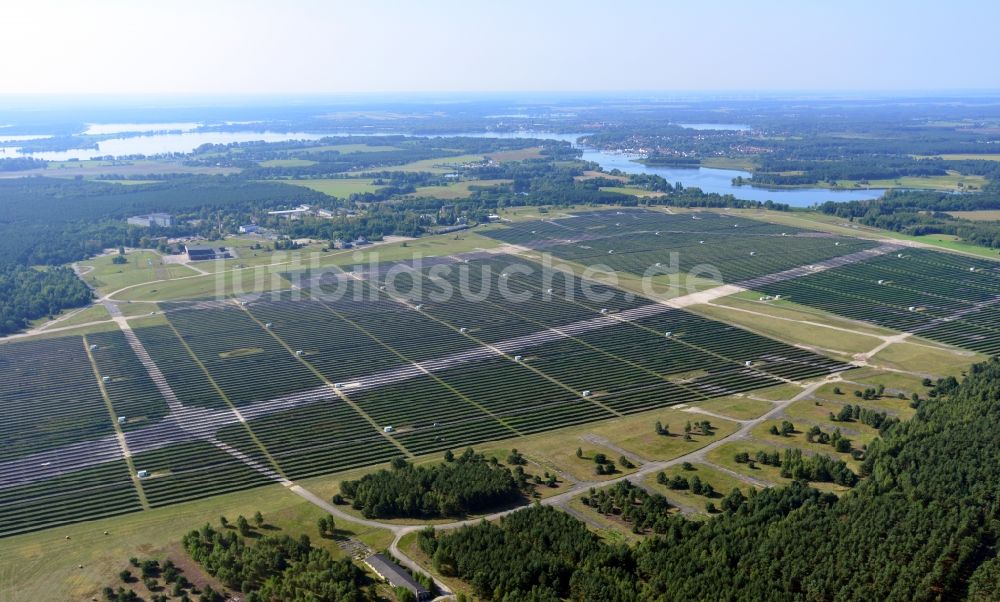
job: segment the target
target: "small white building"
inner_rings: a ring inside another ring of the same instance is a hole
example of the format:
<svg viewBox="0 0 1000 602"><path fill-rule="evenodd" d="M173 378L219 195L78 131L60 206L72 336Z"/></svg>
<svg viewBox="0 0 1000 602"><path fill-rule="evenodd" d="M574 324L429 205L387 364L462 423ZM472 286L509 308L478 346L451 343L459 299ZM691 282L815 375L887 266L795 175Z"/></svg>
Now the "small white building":
<svg viewBox="0 0 1000 602"><path fill-rule="evenodd" d="M385 426L383 429L384 433L391 433L395 431L394 427L390 425L389 426Z"/></svg>
<svg viewBox="0 0 1000 602"><path fill-rule="evenodd" d="M150 474L148 470L138 470L137 473L138 478L143 479L149 477L149 473Z"/></svg>
<svg viewBox="0 0 1000 602"><path fill-rule="evenodd" d="M173 221L171 215L164 213L152 213L150 214L135 216L127 218L127 224L146 228L159 227L169 227L173 225Z"/></svg>

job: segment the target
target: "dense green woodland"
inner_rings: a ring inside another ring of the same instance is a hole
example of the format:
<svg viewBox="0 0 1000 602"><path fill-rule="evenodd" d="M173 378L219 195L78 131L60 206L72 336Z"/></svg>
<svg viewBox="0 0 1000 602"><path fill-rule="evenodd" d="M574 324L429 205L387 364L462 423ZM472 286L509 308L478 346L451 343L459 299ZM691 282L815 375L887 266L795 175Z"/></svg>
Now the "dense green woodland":
<svg viewBox="0 0 1000 602"><path fill-rule="evenodd" d="M68 269L37 270L30 266L43 265L54 266L84 259L110 247L129 246L150 246L152 237L196 234L211 235L214 225L223 212L232 220L260 209L286 204L291 200L324 200L324 195L305 189L270 183L256 183L234 178L208 177L172 178L137 188L108 183L95 183L62 179L32 178L0 180L0 335L21 330L31 320L58 313L62 309L84 306L91 298L90 290ZM199 225L183 224L169 228L147 229L126 225L127 216L164 210L182 219L200 220Z"/></svg>
<svg viewBox="0 0 1000 602"><path fill-rule="evenodd" d="M364 587L370 582L365 573L348 558L334 560L325 549L314 547L306 535L297 540L285 535L264 535L253 541L239 535L232 529L217 530L208 524L200 529L189 532L182 540L184 548L192 558L228 587L243 593L247 602L283 601L291 602L363 602L375 599Z"/></svg>
<svg viewBox="0 0 1000 602"><path fill-rule="evenodd" d="M382 470L365 475L361 479L341 482L341 494L350 499L353 507L359 510L367 517L438 517L459 516L519 500L522 485L509 469L487 459L481 454L476 454L471 448L458 457L448 456L448 462L430 466L415 466L401 459L394 462L391 470Z"/></svg>
<svg viewBox="0 0 1000 602"><path fill-rule="evenodd" d="M675 515L656 527L662 534L649 537L633 549L605 543L577 520L552 508L538 506L512 514L497 523L483 523L451 532L423 531L419 542L441 572L468 580L478 595L489 600L691 600L806 601L873 600L896 602L966 599L981 602L1000 599L1000 564L996 548L1000 525L1000 442L995 428L1000 421L1000 360L973 366L966 380L946 394L920 402L914 419L890 425L870 447L861 468L865 479L841 499L798 483L732 500L715 519L695 522Z"/></svg>
<svg viewBox="0 0 1000 602"><path fill-rule="evenodd" d="M1000 222L974 221L956 218L944 212L957 211L991 210L1000 208L1000 186L993 182L984 192L971 194L955 194L921 191L890 191L881 199L870 201L855 201L843 203L827 202L819 207L821 212L856 221L865 225L917 236L932 234L949 234L976 245L992 248L1000 248Z"/></svg>
<svg viewBox="0 0 1000 602"><path fill-rule="evenodd" d="M57 314L62 309L80 307L89 303L92 297L90 289L68 268L53 268L43 271L24 266L0 263L0 335L6 335L27 327L29 321Z"/></svg>

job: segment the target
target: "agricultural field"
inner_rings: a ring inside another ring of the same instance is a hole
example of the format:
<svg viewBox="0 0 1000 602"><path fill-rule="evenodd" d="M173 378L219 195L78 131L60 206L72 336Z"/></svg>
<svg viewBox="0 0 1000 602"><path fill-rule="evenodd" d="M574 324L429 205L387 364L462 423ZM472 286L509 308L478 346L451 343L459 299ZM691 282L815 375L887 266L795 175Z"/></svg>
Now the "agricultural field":
<svg viewBox="0 0 1000 602"><path fill-rule="evenodd" d="M370 178L330 178L326 179L292 179L284 181L290 185L300 186L321 192L329 196L339 198L347 198L354 194L358 194L377 191L377 187Z"/></svg>
<svg viewBox="0 0 1000 602"><path fill-rule="evenodd" d="M1000 210L976 210L972 211L958 211L946 212L950 215L954 217L974 221L1000 221Z"/></svg>
<svg viewBox="0 0 1000 602"><path fill-rule="evenodd" d="M428 196L443 199L453 199L468 198L472 193L475 188L487 188L494 187L505 184L510 184L513 180L493 179L488 180L470 180L453 183L443 186L425 186L417 188L413 196L422 197Z"/></svg>
<svg viewBox="0 0 1000 602"><path fill-rule="evenodd" d="M425 172L436 174L445 174L454 171L456 167L471 163L478 163L483 161L485 155L471 154L462 155L438 158L427 159L423 159L400 165L380 167L377 171ZM350 172L353 176L374 170L368 169L358 173Z"/></svg>
<svg viewBox="0 0 1000 602"><path fill-rule="evenodd" d="M304 167L316 164L315 161L303 159L273 159L259 162L260 167Z"/></svg>

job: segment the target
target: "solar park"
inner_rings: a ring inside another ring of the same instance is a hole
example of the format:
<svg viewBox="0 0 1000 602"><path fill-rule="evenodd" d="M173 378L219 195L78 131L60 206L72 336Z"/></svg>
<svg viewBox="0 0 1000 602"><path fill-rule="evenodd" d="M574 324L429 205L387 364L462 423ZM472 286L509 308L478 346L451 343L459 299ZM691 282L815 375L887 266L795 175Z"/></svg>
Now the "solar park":
<svg viewBox="0 0 1000 602"><path fill-rule="evenodd" d="M162 302L163 322L136 320L131 328L76 336L54 336L0 345L0 394L5 408L0 425L0 536L140 510L286 480L294 480L525 435L814 378L851 368L848 364L616 288L560 274L546 278L540 265L520 256L482 252L414 264L392 262L367 271L286 274L294 289L255 298ZM846 316L990 354L1000 348L995 316L1000 280L993 263L930 251L892 248L870 241L827 235L709 212L675 215L638 211L583 213L563 219L516 223L487 233L502 241L583 265L597 261L636 274L679 251L682 269L705 263L719 264L727 281ZM466 294L434 295L466 287Z"/></svg>

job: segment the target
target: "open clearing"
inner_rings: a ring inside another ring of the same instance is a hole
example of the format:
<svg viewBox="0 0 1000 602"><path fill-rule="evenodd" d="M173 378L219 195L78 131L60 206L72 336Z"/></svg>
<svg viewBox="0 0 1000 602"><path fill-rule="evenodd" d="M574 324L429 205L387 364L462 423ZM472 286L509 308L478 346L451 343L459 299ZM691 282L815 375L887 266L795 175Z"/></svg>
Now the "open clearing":
<svg viewBox="0 0 1000 602"><path fill-rule="evenodd" d="M493 187L505 184L510 184L513 180L497 179L490 180L471 180L449 184L445 186L425 186L417 188L413 196L429 196L444 199L453 199L468 198L471 194L473 189L479 187L484 188Z"/></svg>
<svg viewBox="0 0 1000 602"><path fill-rule="evenodd" d="M372 184L373 180L364 178L332 178L330 179L300 179L284 180L285 183L315 190L336 198L346 198L354 194L373 192L378 188Z"/></svg>
<svg viewBox="0 0 1000 602"><path fill-rule="evenodd" d="M976 221L1000 221L1000 210L978 210L974 211L956 211L948 212L948 214L958 218Z"/></svg>

